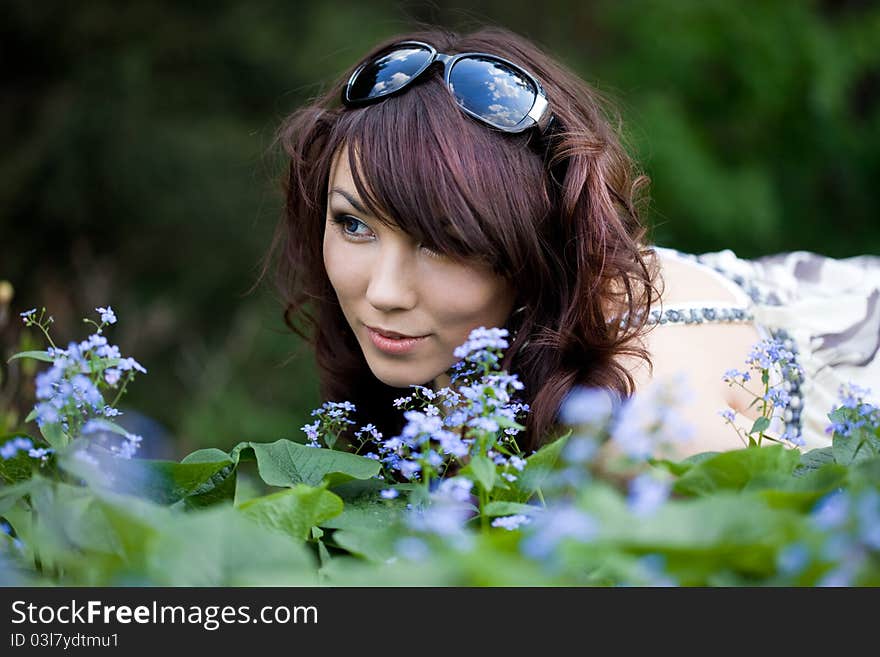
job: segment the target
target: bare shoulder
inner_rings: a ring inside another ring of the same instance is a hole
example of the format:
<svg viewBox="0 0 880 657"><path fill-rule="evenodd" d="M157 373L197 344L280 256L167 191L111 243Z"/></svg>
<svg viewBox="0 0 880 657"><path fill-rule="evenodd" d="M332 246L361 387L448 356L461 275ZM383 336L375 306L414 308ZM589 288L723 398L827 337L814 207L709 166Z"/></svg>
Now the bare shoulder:
<svg viewBox="0 0 880 657"><path fill-rule="evenodd" d="M725 424L717 411L730 408L741 414L741 425L757 417L757 409L747 407L754 397L749 392L729 385L721 379L724 372L732 368L742 368L750 349L761 337L753 323L723 324L706 323L702 324L660 324L652 326L640 339L652 358L653 374L644 360L628 358L623 361L634 378L637 392L656 379L667 379L683 371L692 394L692 402L682 411L696 431L696 436L682 452L681 456L704 451L721 451L743 447L742 442L733 429ZM664 304L705 300L738 302L731 292L700 267L680 260L660 257L662 299Z"/></svg>

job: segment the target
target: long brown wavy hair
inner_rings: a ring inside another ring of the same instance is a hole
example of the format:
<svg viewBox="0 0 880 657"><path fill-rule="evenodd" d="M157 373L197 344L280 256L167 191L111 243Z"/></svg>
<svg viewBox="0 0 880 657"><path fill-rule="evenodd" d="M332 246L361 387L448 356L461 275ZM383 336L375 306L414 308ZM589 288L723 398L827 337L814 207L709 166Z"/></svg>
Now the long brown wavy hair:
<svg viewBox="0 0 880 657"><path fill-rule="evenodd" d="M501 365L526 385L519 397L532 407L519 440L522 449L534 449L560 430L557 415L567 393L576 385L605 387L622 398L631 395L636 385L622 357L651 360L639 338L656 293L657 260L645 239L647 229L640 218L648 181L623 149L618 115L607 99L524 37L500 27L484 27L467 35L420 24L420 29L377 44L365 57L373 56L400 39L429 42L442 52L485 51L509 59L534 74L543 86L559 126L546 147L536 147L534 131L512 135L493 130L467 116L456 105L437 66L400 94L361 108L344 107L339 98L351 71L284 120L275 138L290 160L284 181L285 209L265 258L260 280L276 261L276 284L283 300L285 325L315 348L322 400L354 402L358 426L371 422L388 438L401 432L404 418L391 402L413 391L384 385L372 373L344 316L325 270L322 253L328 179L334 154L342 145L356 145L349 151L351 171L359 194L375 217L388 216L404 231L447 256L466 262L479 259L513 282L519 294L507 329L516 334Z"/></svg>

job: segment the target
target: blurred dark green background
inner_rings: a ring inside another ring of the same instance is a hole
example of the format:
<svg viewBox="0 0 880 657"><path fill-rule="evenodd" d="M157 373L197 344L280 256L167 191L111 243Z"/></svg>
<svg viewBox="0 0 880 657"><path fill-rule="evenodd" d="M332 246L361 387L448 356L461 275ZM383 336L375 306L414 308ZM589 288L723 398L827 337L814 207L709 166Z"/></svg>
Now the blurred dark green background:
<svg viewBox="0 0 880 657"><path fill-rule="evenodd" d="M346 73L375 41L411 28L414 19L468 32L483 23L500 24L532 39L620 103L632 149L653 180L651 219L659 243L694 252L729 248L746 257L802 248L837 257L880 252L880 226L873 202L880 178L880 6L865 2L833 2L685 0L662 2L467 2L454 9L431 2L179 2L135 1L43 2L1 2L0 41L4 69L0 107L0 277L15 286L10 306L0 305L0 336L4 362L0 370L0 432L18 427L33 403L33 366L9 367L4 360L23 347L43 348L38 335L22 327L17 313L44 305L55 318L56 343L82 339L89 333L80 320L97 306L112 305L120 319L107 336L150 370L135 381L122 403L125 423L152 438L145 454L177 457L201 446L227 447L241 440L299 439L310 410L320 404L311 355L284 327L271 285L249 292L280 208L279 159L267 151L281 117Z"/></svg>

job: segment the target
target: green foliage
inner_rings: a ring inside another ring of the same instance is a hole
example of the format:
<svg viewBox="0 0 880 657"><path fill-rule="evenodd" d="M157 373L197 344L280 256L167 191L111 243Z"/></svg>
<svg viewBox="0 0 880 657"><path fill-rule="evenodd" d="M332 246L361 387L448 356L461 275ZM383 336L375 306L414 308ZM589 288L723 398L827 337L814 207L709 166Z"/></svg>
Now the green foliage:
<svg viewBox="0 0 880 657"><path fill-rule="evenodd" d="M315 488L302 484L297 484L293 488L251 500L241 505L239 509L262 525L280 530L295 538L305 540L313 528L341 513L343 509L343 502L341 498L321 488Z"/></svg>
<svg viewBox="0 0 880 657"><path fill-rule="evenodd" d="M325 481L332 485L342 483L354 479L367 479L379 473L379 463L373 460L345 452L308 447L285 439L281 439L273 443L264 444L251 442L239 443L230 453L230 457L236 462L240 459L256 458L259 473L264 482L273 486L290 486L301 483L316 486Z"/></svg>
<svg viewBox="0 0 880 657"><path fill-rule="evenodd" d="M568 431L567 433L548 442L526 459L527 464L515 481L507 485L505 489L496 491L495 499L499 500L524 502L540 491L559 461L561 453L572 433Z"/></svg>
<svg viewBox="0 0 880 657"><path fill-rule="evenodd" d="M789 476L800 461L799 453L779 445L774 445L763 448L751 448L726 452L715 455L693 466L678 478L674 488L675 492L686 495L706 495L722 490L741 490L751 481L771 473Z"/></svg>
<svg viewBox="0 0 880 657"><path fill-rule="evenodd" d="M404 500L379 500L375 488L349 488L343 497L328 490L332 467L319 468L329 475L316 486L292 480L311 468L298 462L300 451L285 451L287 464L263 470L276 490L233 507L227 495L210 505L180 504L236 481L232 472L212 481L212 475L234 468L245 451L273 453L270 445L244 443L230 455L220 450L200 450L178 464L147 462L113 470L123 479L155 477L149 486L105 486L98 477L85 486L52 480L38 473L16 484L0 487L0 511L21 543L19 564L33 564L29 576L41 581L78 585L181 585L192 586L285 584L388 585L600 585L621 582L657 583L643 558L662 554L665 576L682 585L771 584L782 581L778 567L781 551L793 543L818 546L820 537L807 516L823 496L842 487L854 490L875 486L880 474L880 456L846 465L827 461L827 451L802 455L779 446L743 449L678 463L658 462L654 466L678 472L674 498L648 516L635 516L622 492L600 480L583 486L573 501L578 510L594 519L599 530L588 542L568 541L560 545L557 564L549 571L530 557L526 542L542 535L491 529L467 535L466 547L408 529ZM539 523L558 501L546 507L500 500L489 503L483 511L489 518L522 514ZM801 583L814 583L829 567L816 564L803 571ZM400 559L403 539L419 543L424 555ZM560 444L531 456L537 462L548 463ZM804 463L818 464L797 476L792 473Z"/></svg>

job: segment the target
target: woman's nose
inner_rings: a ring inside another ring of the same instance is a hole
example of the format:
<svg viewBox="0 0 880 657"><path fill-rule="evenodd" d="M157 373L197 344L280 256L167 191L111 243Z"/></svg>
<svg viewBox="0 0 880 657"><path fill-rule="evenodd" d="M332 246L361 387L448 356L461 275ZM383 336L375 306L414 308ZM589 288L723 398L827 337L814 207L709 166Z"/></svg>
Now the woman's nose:
<svg viewBox="0 0 880 657"><path fill-rule="evenodd" d="M389 311L397 309L410 309L416 304L417 296L411 257L404 253L404 249L395 247L380 250L372 269L369 283L366 294L367 300L376 308L383 311Z"/></svg>

